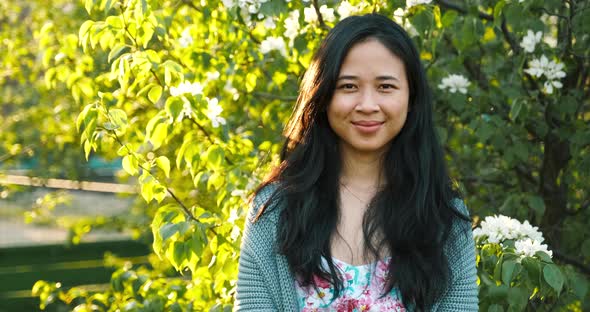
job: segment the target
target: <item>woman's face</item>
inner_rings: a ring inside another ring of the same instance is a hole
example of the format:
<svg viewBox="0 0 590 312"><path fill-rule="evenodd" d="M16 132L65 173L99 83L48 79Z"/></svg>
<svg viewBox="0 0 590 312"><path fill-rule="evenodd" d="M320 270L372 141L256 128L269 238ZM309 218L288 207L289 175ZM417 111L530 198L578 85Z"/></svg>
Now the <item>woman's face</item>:
<svg viewBox="0 0 590 312"><path fill-rule="evenodd" d="M342 151L366 154L376 154L381 155L403 127L408 113L409 88L404 65L401 59L392 53L375 38L355 45L350 49L342 64L337 82L335 91L327 110L329 124L340 140Z"/></svg>

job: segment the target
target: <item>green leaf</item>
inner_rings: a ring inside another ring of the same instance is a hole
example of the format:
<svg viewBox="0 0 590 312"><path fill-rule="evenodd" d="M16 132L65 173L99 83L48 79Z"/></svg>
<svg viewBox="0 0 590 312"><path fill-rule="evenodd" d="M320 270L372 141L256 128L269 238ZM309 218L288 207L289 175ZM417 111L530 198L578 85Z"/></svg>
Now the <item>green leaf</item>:
<svg viewBox="0 0 590 312"><path fill-rule="evenodd" d="M504 310L502 306L497 304L494 304L490 305L487 311L490 312L504 312Z"/></svg>
<svg viewBox="0 0 590 312"><path fill-rule="evenodd" d="M526 290L519 287L509 288L508 296L509 310L514 311L523 311L525 308L528 302L529 294Z"/></svg>
<svg viewBox="0 0 590 312"><path fill-rule="evenodd" d="M163 241L167 240L179 231L180 227L178 223L167 223L160 228L160 235Z"/></svg>
<svg viewBox="0 0 590 312"><path fill-rule="evenodd" d="M420 35L424 35L428 32L433 28L433 20L434 22L433 13L429 10L425 9L421 9L421 10L410 18L412 25L414 25L417 31Z"/></svg>
<svg viewBox="0 0 590 312"><path fill-rule="evenodd" d="M156 159L156 163L159 168L163 170L167 178L169 178L170 168L170 160L165 156L160 156Z"/></svg>
<svg viewBox="0 0 590 312"><path fill-rule="evenodd" d="M127 45L123 44L118 44L112 48L108 55L108 62L111 63L111 61L115 59L121 55L128 47Z"/></svg>
<svg viewBox="0 0 590 312"><path fill-rule="evenodd" d="M94 104L89 104L85 106L78 116L76 122L76 127L79 132L83 123L86 124L87 122L87 117L91 111L96 111L92 108L94 108ZM96 113L94 116L95 119L96 115Z"/></svg>
<svg viewBox="0 0 590 312"><path fill-rule="evenodd" d="M109 117L109 120L118 128L122 128L126 126L127 126L127 116L125 112L123 110L119 109L110 109L108 113Z"/></svg>
<svg viewBox="0 0 590 312"><path fill-rule="evenodd" d="M540 283L541 266L539 261L533 258L525 257L527 258L522 259L521 263L526 271L530 281L535 285L539 285Z"/></svg>
<svg viewBox="0 0 590 312"><path fill-rule="evenodd" d="M246 91L249 93L253 91L256 88L258 77L259 76L252 72L250 72L246 74Z"/></svg>
<svg viewBox="0 0 590 312"><path fill-rule="evenodd" d="M139 166L137 158L133 155L131 154L127 154L129 155L124 156L122 162L122 166L123 168L128 174L132 176L136 175L139 171Z"/></svg>
<svg viewBox="0 0 590 312"><path fill-rule="evenodd" d="M85 0L85 8L88 14L91 14L92 8L94 4L95 1L93 0Z"/></svg>
<svg viewBox="0 0 590 312"><path fill-rule="evenodd" d="M551 258L548 254L543 251L537 251L535 254L535 256L539 258L542 261L546 263L553 263L552 259Z"/></svg>
<svg viewBox="0 0 590 312"><path fill-rule="evenodd" d="M172 264L176 267L176 269L180 271L182 268L183 263L185 260L185 244L186 243L175 241L171 247L173 251L173 256L171 260L170 258Z"/></svg>
<svg viewBox="0 0 590 312"><path fill-rule="evenodd" d="M510 284L512 280L512 276L517 263L513 260L504 261L502 265L502 274L501 272L502 278L502 282L505 284L510 286Z"/></svg>
<svg viewBox="0 0 590 312"><path fill-rule="evenodd" d="M207 153L207 159L208 163L207 164L211 169L218 170L222 169L222 167L224 163L224 159L225 155L224 150L220 147L216 145L213 145L208 148Z"/></svg>
<svg viewBox="0 0 590 312"><path fill-rule="evenodd" d="M159 85L155 85L155 86L151 88L148 94L148 97L151 102L155 104L156 103L157 103L161 96L162 92L162 87Z"/></svg>
<svg viewBox="0 0 590 312"><path fill-rule="evenodd" d="M164 198L166 197L167 193L167 189L162 185L158 183L155 183L152 189L153 194L153 198L159 203L161 203Z"/></svg>
<svg viewBox="0 0 590 312"><path fill-rule="evenodd" d="M488 290L488 293L491 299L495 301L502 301L506 299L508 295L509 287L503 284L498 286L494 285L490 286Z"/></svg>
<svg viewBox="0 0 590 312"><path fill-rule="evenodd" d="M447 28L453 24L458 14L456 11L452 10L447 10L444 15L443 13L442 22L441 20L443 27Z"/></svg>
<svg viewBox="0 0 590 312"><path fill-rule="evenodd" d="M553 264L547 264L543 269L543 275L544 279L555 291L558 295L560 293L563 287L564 282L564 278L563 275L557 266Z"/></svg>
<svg viewBox="0 0 590 312"><path fill-rule="evenodd" d="M501 23L501 14L503 9L506 4L507 3L503 0L499 0L494 7L493 13L494 17L494 24L495 26L499 26Z"/></svg>
<svg viewBox="0 0 590 312"><path fill-rule="evenodd" d="M181 100L179 98L175 97L168 97L166 101L165 108L166 112L173 120L177 120L183 108L183 104Z"/></svg>
<svg viewBox="0 0 590 312"><path fill-rule="evenodd" d="M203 251L206 245L202 235L203 232L197 229L193 232L191 239L191 248L195 255L199 257L201 257L203 253Z"/></svg>
<svg viewBox="0 0 590 312"><path fill-rule="evenodd" d="M162 145L168 134L168 125L164 123L159 123L154 129L154 130L149 138L150 143L152 144L154 152L156 150Z"/></svg>
<svg viewBox="0 0 590 312"><path fill-rule="evenodd" d="M141 184L141 194L144 199L147 203L151 202L154 196L154 188L155 184L153 180L154 179L148 179L142 183Z"/></svg>
<svg viewBox="0 0 590 312"><path fill-rule="evenodd" d="M509 115L511 120L514 121L516 120L521 110L523 105L523 101L518 99L515 99L512 103L511 109Z"/></svg>

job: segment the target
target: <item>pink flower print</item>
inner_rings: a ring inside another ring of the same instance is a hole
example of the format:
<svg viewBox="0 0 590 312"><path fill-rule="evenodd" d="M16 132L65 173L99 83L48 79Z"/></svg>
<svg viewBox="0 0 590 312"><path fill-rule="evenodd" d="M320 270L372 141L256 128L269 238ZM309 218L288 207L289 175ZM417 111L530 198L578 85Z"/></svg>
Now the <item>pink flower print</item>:
<svg viewBox="0 0 590 312"><path fill-rule="evenodd" d="M313 278L313 280L315 284L318 288L330 288L330 282L316 275L314 275Z"/></svg>
<svg viewBox="0 0 590 312"><path fill-rule="evenodd" d="M357 301L356 299L344 297L341 297L337 304L336 305L336 311L341 312L353 312L356 307L358 306Z"/></svg>
<svg viewBox="0 0 590 312"><path fill-rule="evenodd" d="M364 296L358 299L357 301L357 305L358 311L370 311L371 307L371 306L373 303L370 295L366 296Z"/></svg>

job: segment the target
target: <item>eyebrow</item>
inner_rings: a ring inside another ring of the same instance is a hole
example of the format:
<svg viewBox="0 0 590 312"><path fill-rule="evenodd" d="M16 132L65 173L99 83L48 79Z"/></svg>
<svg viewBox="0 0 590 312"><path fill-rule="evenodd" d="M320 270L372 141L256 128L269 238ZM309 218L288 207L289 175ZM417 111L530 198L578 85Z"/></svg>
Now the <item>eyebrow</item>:
<svg viewBox="0 0 590 312"><path fill-rule="evenodd" d="M341 75L343 76L339 76L337 80L339 81L342 80L359 80L359 77L354 75ZM382 81L385 80L395 80L399 81L399 79L393 76L387 75L376 76L376 80Z"/></svg>

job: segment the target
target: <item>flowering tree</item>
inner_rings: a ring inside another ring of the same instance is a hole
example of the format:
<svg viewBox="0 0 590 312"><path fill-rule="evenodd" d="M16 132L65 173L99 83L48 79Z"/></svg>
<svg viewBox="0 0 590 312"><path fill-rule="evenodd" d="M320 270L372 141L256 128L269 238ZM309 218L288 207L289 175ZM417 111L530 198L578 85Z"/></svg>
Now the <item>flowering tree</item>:
<svg viewBox="0 0 590 312"><path fill-rule="evenodd" d="M334 24L348 15L375 12L391 17L408 30L418 46L435 93L438 130L445 145L451 170L475 218L499 213L537 224L546 236L550 249L542 247L540 237L524 222L518 234L495 236L486 224L496 224L498 233L515 227L512 219L489 219L478 235L481 302L492 311L552 308L546 304L582 308L587 295L586 278L577 272L589 273L590 237L584 221L589 214L590 133L589 24L583 21L589 3L572 0L474 1L298 1L226 0L220 1L84 0L83 7L56 1L60 14L45 9L46 21L36 37L43 60L43 81L37 83L45 99L59 98L78 114L75 124L85 157L95 153L109 157L120 157L125 171L123 178L138 182L143 203L138 204L140 214L150 218L134 218L127 225L140 231L150 225L155 255L150 269L122 266L112 277L111 287L98 295L79 288L63 290L48 282L39 282L34 289L45 306L55 300L82 310L173 310L230 309L233 301L243 218L247 208L246 198L275 161L281 142L281 132L297 94L298 82L321 39ZM183 274L184 279L168 279L171 267ZM527 262L538 266L543 278L531 274ZM30 7L39 10L44 5L33 1ZM63 19L77 27L62 27ZM550 256L562 263L556 266Z"/></svg>

